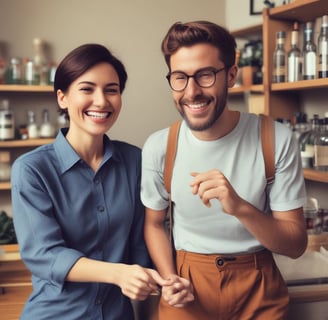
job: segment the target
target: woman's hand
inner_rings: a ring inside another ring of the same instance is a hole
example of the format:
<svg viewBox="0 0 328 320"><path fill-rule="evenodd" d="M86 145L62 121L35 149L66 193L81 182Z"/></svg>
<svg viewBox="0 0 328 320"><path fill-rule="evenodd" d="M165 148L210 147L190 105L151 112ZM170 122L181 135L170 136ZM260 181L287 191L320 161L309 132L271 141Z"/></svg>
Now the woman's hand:
<svg viewBox="0 0 328 320"><path fill-rule="evenodd" d="M160 294L159 286L165 286L168 282L163 279L158 273L158 272L152 269L142 267L138 265L124 265L120 264L119 266L118 279L117 283L120 287L123 294L133 300L144 300L151 294Z"/></svg>
<svg viewBox="0 0 328 320"><path fill-rule="evenodd" d="M177 307L182 307L188 303L194 300L193 289L192 285L190 281L176 275L171 275L168 280L166 284L162 286L162 296L165 301L172 306Z"/></svg>

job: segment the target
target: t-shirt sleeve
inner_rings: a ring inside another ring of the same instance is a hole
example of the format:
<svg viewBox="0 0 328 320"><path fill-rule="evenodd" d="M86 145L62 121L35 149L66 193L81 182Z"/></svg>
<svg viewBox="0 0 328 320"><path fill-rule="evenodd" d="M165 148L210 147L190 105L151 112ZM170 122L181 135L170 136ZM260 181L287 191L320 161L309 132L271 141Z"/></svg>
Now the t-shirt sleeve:
<svg viewBox="0 0 328 320"><path fill-rule="evenodd" d="M142 168L141 191L141 199L145 207L155 210L162 210L167 208L168 204L168 195L165 188L163 176L167 139L168 129L164 129L149 136L144 145L142 152Z"/></svg>

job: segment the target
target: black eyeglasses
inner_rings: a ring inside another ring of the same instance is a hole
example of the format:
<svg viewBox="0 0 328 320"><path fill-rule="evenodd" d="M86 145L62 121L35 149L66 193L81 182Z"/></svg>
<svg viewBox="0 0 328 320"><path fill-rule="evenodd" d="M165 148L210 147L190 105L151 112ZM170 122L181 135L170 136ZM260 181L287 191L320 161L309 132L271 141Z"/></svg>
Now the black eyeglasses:
<svg viewBox="0 0 328 320"><path fill-rule="evenodd" d="M188 84L189 78L194 78L197 85L203 88L208 88L214 85L216 78L216 74L226 69L226 67L223 67L219 69L211 68L203 69L198 71L192 75L188 75L181 71L176 71L169 73L166 77L172 90L179 92L184 90Z"/></svg>

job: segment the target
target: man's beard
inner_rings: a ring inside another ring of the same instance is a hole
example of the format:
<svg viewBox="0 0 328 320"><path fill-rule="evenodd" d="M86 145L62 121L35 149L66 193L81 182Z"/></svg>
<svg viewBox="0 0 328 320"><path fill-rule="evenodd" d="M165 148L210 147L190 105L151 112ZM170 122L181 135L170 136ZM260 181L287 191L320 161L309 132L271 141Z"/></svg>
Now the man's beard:
<svg viewBox="0 0 328 320"><path fill-rule="evenodd" d="M210 118L205 122L201 124L195 124L191 121L188 118L185 114L183 110L183 108L179 108L178 110L180 114L185 121L189 128L194 131L204 131L212 127L213 125L219 118L223 112L225 108L227 101L228 90L226 90L219 101L218 99L213 112L212 114L211 112Z"/></svg>

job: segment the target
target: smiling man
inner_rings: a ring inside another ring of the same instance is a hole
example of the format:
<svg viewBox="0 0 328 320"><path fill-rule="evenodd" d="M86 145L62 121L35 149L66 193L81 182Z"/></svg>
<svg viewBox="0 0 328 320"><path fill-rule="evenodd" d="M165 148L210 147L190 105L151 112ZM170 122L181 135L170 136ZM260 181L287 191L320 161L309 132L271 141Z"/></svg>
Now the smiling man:
<svg viewBox="0 0 328 320"><path fill-rule="evenodd" d="M162 277L171 280L163 287L158 319L200 320L283 319L287 312L289 300L287 289L272 257L272 252L296 258L305 251L307 240L302 207L306 198L298 145L289 129L275 122L275 182L267 189L260 133L260 119L257 115L240 113L229 109L227 103L228 89L234 86L237 73L235 62L236 42L228 31L213 23L204 21L175 23L169 30L162 43L162 51L169 69L167 77L176 107L183 119L180 130L171 186L173 207L173 234L175 253L173 251L165 229L165 221L169 197L164 185L163 176L168 128L156 132L147 139L143 149L141 198L146 207L145 230L146 243L152 259Z"/></svg>

